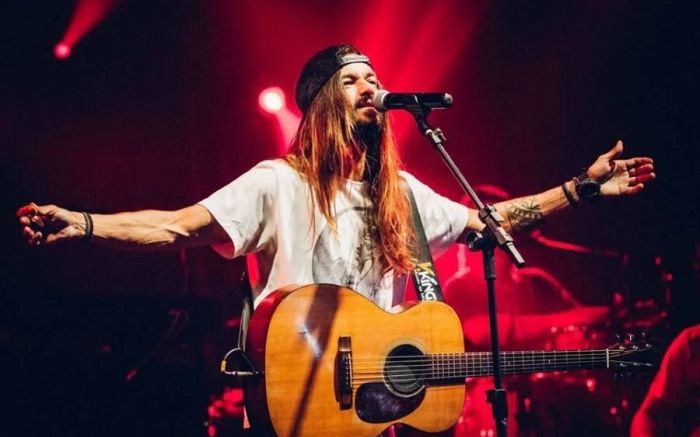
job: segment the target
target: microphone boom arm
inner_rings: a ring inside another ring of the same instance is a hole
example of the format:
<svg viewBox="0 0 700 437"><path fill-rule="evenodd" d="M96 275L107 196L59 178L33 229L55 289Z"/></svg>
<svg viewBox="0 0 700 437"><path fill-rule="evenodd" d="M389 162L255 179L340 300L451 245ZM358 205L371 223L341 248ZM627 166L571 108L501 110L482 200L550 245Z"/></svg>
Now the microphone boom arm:
<svg viewBox="0 0 700 437"><path fill-rule="evenodd" d="M440 128L434 128L426 121L431 109L419 105L414 108L406 108L414 117L422 135L428 139L459 184L473 202L479 212L479 218L486 226L483 232L485 238L493 238L497 246L506 252L518 269L524 267L525 261L515 246L512 238L500 224L504 220L492 205L484 205L443 146L448 142Z"/></svg>

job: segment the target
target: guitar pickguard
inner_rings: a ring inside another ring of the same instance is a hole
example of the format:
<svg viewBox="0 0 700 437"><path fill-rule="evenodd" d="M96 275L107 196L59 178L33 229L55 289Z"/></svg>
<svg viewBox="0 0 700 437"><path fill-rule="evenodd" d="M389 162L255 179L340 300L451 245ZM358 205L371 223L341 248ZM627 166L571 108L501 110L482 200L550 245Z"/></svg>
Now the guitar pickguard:
<svg viewBox="0 0 700 437"><path fill-rule="evenodd" d="M360 419L369 423L382 423L396 420L400 418L404 417L414 411L422 402L425 396L425 388L410 396L405 397L396 395L390 391L384 383L378 382L364 384L359 387L357 391L355 401L356 411Z"/></svg>

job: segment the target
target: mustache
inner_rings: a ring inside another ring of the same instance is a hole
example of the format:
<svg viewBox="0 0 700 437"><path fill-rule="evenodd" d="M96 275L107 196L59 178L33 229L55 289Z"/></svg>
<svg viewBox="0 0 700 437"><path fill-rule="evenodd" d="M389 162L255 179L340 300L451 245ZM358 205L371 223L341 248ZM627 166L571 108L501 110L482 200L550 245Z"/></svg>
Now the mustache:
<svg viewBox="0 0 700 437"><path fill-rule="evenodd" d="M382 129L385 127L387 114L380 112L375 110L374 116L367 122L366 117L361 117L359 112L361 109L369 107L374 108L374 104L370 98L368 102L366 98L359 100L353 105L351 107L353 114L353 118L358 125L360 124L367 123L377 125Z"/></svg>
<svg viewBox="0 0 700 437"><path fill-rule="evenodd" d="M373 98L369 96L365 96L357 100L357 101L354 106L357 109L368 107L374 107Z"/></svg>

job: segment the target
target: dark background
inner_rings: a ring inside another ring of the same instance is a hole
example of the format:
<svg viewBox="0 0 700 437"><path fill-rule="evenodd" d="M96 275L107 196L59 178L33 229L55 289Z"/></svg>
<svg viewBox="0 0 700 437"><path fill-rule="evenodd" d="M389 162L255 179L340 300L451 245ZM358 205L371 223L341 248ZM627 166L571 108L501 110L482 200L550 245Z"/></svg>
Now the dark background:
<svg viewBox="0 0 700 437"><path fill-rule="evenodd" d="M259 161L280 154L275 121L257 109L257 94L266 86L280 86L290 95L303 62L318 49L347 40L369 54L384 85L395 91L448 91L456 98L454 108L433 115L432 121L447 133L454 158L473 184L497 184L513 195L524 195L560 184L623 138L627 156L654 156L658 179L639 197L604 202L552 222L544 232L551 237L625 253L625 260L570 254L522 242L525 257L559 276L584 304L608 305L617 290L630 299L648 296L664 301L660 277L666 271L670 296L667 336L697 320L698 194L697 124L695 120L698 32L690 9L677 4L624 0L604 2L449 1L431 2L394 0L362 3L243 1L123 1L79 42L70 58L59 62L51 52L71 23L75 1L28 1L0 5L0 154L3 244L0 278L0 431L28 435L205 435L206 404L227 382L216 374L219 357L234 343L241 261L224 261L207 248L153 254L118 252L81 244L29 249L21 238L13 211L30 200L94 212L177 208L197 202ZM457 200L461 193L429 146L421 139L407 114L394 114L406 168L442 193Z"/></svg>

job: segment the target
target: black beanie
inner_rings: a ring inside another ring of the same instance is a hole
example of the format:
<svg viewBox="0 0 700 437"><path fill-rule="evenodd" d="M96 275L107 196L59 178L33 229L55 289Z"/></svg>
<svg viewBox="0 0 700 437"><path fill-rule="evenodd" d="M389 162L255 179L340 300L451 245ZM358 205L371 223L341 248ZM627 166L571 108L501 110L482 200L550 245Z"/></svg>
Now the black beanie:
<svg viewBox="0 0 700 437"><path fill-rule="evenodd" d="M361 62L371 65L368 57L364 55L352 45L346 44L342 44L323 49L307 61L296 84L295 97L296 102L299 108L305 113L313 100L321 89L334 73L344 66L353 63Z"/></svg>

